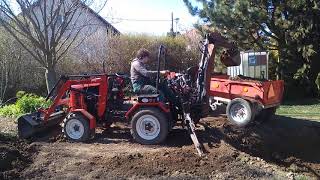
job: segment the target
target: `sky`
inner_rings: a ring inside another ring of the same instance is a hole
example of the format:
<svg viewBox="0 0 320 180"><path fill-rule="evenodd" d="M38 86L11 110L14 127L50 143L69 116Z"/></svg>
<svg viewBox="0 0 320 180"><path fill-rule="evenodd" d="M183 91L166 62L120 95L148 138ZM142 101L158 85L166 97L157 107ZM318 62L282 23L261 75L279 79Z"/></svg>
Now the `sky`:
<svg viewBox="0 0 320 180"><path fill-rule="evenodd" d="M110 23L115 27L122 33L130 33L134 34L137 33L139 34L144 33L154 35L164 35L170 31L171 25L171 13L173 12L174 19L179 18L178 22L174 21L174 31L184 32L193 28L193 24L197 22L197 18L192 16L189 12L183 1L184 0L108 0L108 1L104 9L99 14L106 19ZM148 21L153 20L155 21Z"/></svg>
<svg viewBox="0 0 320 180"><path fill-rule="evenodd" d="M182 0L107 0L107 2L103 9L98 13L122 33L141 34L143 33L153 35L166 35L170 31L171 27L171 13L173 13L173 19L179 18L178 22L175 20L173 24L174 26L174 31L178 31L182 33L193 28L193 24L197 22L198 18L193 16L189 13L187 8ZM13 5L13 7L17 7L15 0L9 0ZM191 0L193 4L197 4L195 0ZM96 10L100 8L92 8ZM19 12L18 8L16 11Z"/></svg>

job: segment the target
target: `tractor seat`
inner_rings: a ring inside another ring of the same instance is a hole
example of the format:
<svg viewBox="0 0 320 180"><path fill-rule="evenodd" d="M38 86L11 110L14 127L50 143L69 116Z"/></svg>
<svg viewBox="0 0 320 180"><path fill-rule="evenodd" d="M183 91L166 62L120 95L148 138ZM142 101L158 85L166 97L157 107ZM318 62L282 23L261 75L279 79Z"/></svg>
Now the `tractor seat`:
<svg viewBox="0 0 320 180"><path fill-rule="evenodd" d="M138 102L141 103L152 103L159 102L160 100L160 94L139 94L138 97Z"/></svg>

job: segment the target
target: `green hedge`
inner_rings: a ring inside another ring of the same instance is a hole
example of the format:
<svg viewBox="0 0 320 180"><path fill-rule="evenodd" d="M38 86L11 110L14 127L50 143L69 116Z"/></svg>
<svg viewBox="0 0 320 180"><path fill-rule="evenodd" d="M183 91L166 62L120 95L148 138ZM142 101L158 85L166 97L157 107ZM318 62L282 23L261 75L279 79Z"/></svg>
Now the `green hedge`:
<svg viewBox="0 0 320 180"><path fill-rule="evenodd" d="M49 101L45 101L45 98L32 94L28 93L30 94L25 94L20 97L18 97L18 99L15 104L7 105L0 108L0 116L7 117L17 117L23 114L28 113L34 112L38 109L42 107L43 108L47 108L52 103Z"/></svg>
<svg viewBox="0 0 320 180"><path fill-rule="evenodd" d="M140 48L144 48L148 49L151 53L151 58L152 60L149 64L151 69L155 69L157 63L156 58L157 60L158 49L160 45L164 45L166 47L167 69L178 72L186 69L191 66L198 64L201 56L200 52L197 47L198 43L195 45L190 42L186 37L180 36L174 38L163 36L132 35L122 35L108 38L107 51L108 53L106 61L106 72L111 73L118 72L129 73L131 61L135 58L137 52Z"/></svg>

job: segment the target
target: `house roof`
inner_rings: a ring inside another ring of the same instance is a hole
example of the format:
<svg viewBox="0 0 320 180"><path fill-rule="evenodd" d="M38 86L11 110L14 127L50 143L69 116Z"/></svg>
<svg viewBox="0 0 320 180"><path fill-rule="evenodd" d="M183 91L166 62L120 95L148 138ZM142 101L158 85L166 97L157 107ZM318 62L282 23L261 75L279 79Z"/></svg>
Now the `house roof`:
<svg viewBox="0 0 320 180"><path fill-rule="evenodd" d="M117 29L102 17L96 12L84 3L80 1L81 5L85 8L89 10L88 11L98 18L101 22L103 22L104 25L106 25L106 27L112 29L114 33L115 34L119 34L117 35L121 34L119 30ZM41 1L42 0L40 0L36 1L33 5L32 3L32 6L38 6Z"/></svg>
<svg viewBox="0 0 320 180"><path fill-rule="evenodd" d="M88 6L86 4L82 3L81 4L85 7L83 8L87 8L91 14L92 13L94 15L105 24L107 28L111 28L114 32L116 34L121 34L119 30L117 29L102 17L96 12Z"/></svg>

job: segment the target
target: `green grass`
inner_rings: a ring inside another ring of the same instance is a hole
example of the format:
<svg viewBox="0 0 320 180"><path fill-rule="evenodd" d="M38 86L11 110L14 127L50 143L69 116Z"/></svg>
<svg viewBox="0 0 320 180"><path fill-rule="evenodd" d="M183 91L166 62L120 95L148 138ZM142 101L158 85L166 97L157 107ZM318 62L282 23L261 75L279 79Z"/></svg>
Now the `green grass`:
<svg viewBox="0 0 320 180"><path fill-rule="evenodd" d="M320 120L320 100L318 99L302 99L304 100L296 101L288 101L283 103L277 110L276 114L279 115L297 118L312 119L316 120Z"/></svg>

